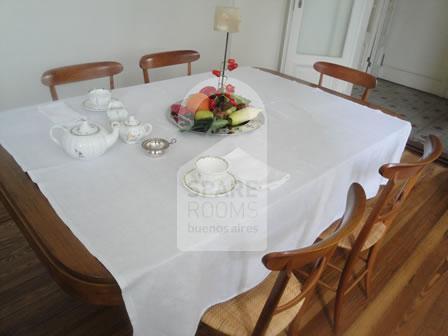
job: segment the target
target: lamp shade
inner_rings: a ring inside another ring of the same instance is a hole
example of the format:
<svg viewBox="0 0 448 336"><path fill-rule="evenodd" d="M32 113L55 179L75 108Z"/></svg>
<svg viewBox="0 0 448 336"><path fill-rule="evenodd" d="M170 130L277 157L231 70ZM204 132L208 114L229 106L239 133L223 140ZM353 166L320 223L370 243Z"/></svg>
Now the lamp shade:
<svg viewBox="0 0 448 336"><path fill-rule="evenodd" d="M239 28L241 20L240 15L240 9L235 7L221 7L217 6L215 11L215 15L214 28L215 31L219 31L232 33L239 32Z"/></svg>

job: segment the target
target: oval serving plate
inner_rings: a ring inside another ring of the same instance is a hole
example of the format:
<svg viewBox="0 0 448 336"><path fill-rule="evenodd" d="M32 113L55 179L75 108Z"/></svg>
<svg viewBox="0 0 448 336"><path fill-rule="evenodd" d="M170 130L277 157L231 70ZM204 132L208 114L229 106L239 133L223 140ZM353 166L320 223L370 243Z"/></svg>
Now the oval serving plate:
<svg viewBox="0 0 448 336"><path fill-rule="evenodd" d="M240 125L232 127L225 127L218 130L214 132L203 132L191 130L185 131L188 132L200 134L219 135L236 135L251 132L261 127L265 122L265 118L263 112L260 112L256 118ZM183 130L182 126L178 124L172 115L170 110L168 110L167 116L170 121L181 130Z"/></svg>

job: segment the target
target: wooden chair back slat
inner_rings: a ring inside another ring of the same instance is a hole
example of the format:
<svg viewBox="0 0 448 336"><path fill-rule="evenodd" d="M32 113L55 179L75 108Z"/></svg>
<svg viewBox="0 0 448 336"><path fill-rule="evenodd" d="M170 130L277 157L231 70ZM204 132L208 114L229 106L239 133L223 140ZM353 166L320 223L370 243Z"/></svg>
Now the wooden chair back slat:
<svg viewBox="0 0 448 336"><path fill-rule="evenodd" d="M361 186L355 183L350 188L347 198L346 209L337 230L326 239L318 242L311 246L296 250L281 252L276 252L265 255L262 260L265 266L272 271L280 271L284 270L293 271L319 259L327 255L337 244L341 240L341 236L348 236L356 226L363 214L364 203L363 200L364 192Z"/></svg>
<svg viewBox="0 0 448 336"><path fill-rule="evenodd" d="M199 59L200 55L197 51L191 50L177 50L175 51L170 51L166 52L154 53L142 56L139 63L141 70L142 68L145 83L149 83L150 79L148 70L150 69L181 64L188 64L187 74L190 75L192 70L191 63Z"/></svg>
<svg viewBox="0 0 448 336"><path fill-rule="evenodd" d="M41 77L41 82L50 88L50 93L53 100L57 100L58 98L56 86L59 85L82 81L105 77L109 77L109 83L110 89L114 89L115 85L113 76L122 73L123 67L119 62L105 61L101 62L87 63L67 66L51 69L43 73Z"/></svg>
<svg viewBox="0 0 448 336"><path fill-rule="evenodd" d="M361 99L364 101L367 101L368 91L376 87L376 77L370 74L355 69L340 65L332 63L326 62L317 62L312 66L316 71L320 73L319 81L318 86L322 87L323 80L323 76L325 75L342 80L360 86L364 87L364 92Z"/></svg>
<svg viewBox="0 0 448 336"><path fill-rule="evenodd" d="M443 150L442 142L436 136L430 135L425 144L425 150L420 160L414 163L407 163L387 164L382 166L379 171L382 176L389 179L385 187L381 190L377 200L371 212L353 245L350 253L346 262L340 283L344 283L344 290L350 286L349 279L351 272L355 265L372 230L374 225L380 221L384 223L387 229L396 217L403 204L418 181L423 169L439 158Z"/></svg>
<svg viewBox="0 0 448 336"><path fill-rule="evenodd" d="M342 308L345 295L351 291L363 277L365 280L365 290L368 298L371 288L371 283L378 253L380 244L390 226L394 221L402 207L418 180L424 168L439 158L442 153L442 145L440 141L437 137L430 135L425 143L423 156L416 162L410 163L384 164L379 170L380 174L388 180L387 184L381 188L376 198L375 203L370 213L351 246L337 286L334 308L334 330L336 334L340 334L340 329L342 318ZM362 273L356 272L358 263L362 260L365 264L365 268ZM367 260L360 255L367 251ZM368 245L366 245L369 239L372 239ZM377 230L381 230L379 234Z"/></svg>
<svg viewBox="0 0 448 336"><path fill-rule="evenodd" d="M252 335L257 336L264 335L273 316L300 303L303 299L308 300L313 293L316 285L328 261L333 254L339 242L350 235L357 226L362 218L365 209L366 197L363 189L359 184L355 183L350 187L347 198L346 208L338 228L331 236L311 246L290 251L269 253L263 257L262 261L267 268L273 271L279 271L277 279L259 317ZM313 270L303 285L302 290L297 296L288 302L278 306L284 291L291 276L297 276L295 271L307 265L311 265Z"/></svg>

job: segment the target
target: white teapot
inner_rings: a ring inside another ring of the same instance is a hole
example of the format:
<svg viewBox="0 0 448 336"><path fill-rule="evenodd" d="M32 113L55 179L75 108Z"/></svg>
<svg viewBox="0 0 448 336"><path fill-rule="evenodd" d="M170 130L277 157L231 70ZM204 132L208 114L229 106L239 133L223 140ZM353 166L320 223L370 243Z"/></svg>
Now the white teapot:
<svg viewBox="0 0 448 336"><path fill-rule="evenodd" d="M132 114L127 120L123 122L120 128L120 137L122 141L128 144L134 144L144 137L150 134L152 130L152 125L148 123L143 124L137 120Z"/></svg>
<svg viewBox="0 0 448 336"><path fill-rule="evenodd" d="M60 125L53 126L50 130L50 136L53 141L64 149L65 152L70 156L77 159L86 160L100 156L118 140L120 124L117 122L110 123L113 129L111 133L108 133L102 126L86 121L88 120L83 120L78 124L69 129ZM54 131L58 129L64 130L58 137L55 137Z"/></svg>

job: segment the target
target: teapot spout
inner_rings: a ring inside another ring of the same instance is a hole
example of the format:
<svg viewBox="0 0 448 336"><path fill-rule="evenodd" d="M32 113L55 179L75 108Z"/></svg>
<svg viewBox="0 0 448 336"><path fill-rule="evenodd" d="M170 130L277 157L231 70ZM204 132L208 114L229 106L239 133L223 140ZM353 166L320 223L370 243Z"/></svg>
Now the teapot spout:
<svg viewBox="0 0 448 336"><path fill-rule="evenodd" d="M115 121L111 123L112 128L112 132L105 136L106 144L107 142L107 147L111 147L117 140L119 136L120 124L120 123Z"/></svg>

